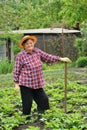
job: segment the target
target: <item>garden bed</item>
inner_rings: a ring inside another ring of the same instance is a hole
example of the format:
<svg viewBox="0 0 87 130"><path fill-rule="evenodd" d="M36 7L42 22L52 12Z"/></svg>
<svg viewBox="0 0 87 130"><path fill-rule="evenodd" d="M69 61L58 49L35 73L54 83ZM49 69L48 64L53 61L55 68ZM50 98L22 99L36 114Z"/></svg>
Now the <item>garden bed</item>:
<svg viewBox="0 0 87 130"><path fill-rule="evenodd" d="M64 130L86 130L87 128L87 84L78 84L78 81L82 81L87 79L87 68L69 68L68 70L68 74L67 93L67 113L64 113L64 69L52 70L48 71L44 71L44 76L46 81L46 85L45 90L49 97L50 105L51 109L47 111L46 112L44 116L43 114L43 122L37 120L37 112L35 112L36 106L35 102L33 102L32 113L32 115L31 120L27 121L26 122L26 117L22 116L21 107L21 101L20 94L16 95L15 96L14 89L14 84L12 78L12 74L2 75L0 75L0 85L1 89L0 94L0 105L1 103L0 112L0 130L46 130L59 130L57 129Z"/></svg>

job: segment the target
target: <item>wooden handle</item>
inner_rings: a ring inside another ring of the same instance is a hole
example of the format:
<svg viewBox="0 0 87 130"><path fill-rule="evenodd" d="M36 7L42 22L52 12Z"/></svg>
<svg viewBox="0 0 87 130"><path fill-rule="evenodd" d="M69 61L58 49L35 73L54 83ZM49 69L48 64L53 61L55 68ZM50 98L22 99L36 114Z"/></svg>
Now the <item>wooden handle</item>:
<svg viewBox="0 0 87 130"><path fill-rule="evenodd" d="M67 62L65 62L65 69L64 67L65 72L64 81L65 79L64 84L65 82L64 87L64 110L66 114L67 112Z"/></svg>

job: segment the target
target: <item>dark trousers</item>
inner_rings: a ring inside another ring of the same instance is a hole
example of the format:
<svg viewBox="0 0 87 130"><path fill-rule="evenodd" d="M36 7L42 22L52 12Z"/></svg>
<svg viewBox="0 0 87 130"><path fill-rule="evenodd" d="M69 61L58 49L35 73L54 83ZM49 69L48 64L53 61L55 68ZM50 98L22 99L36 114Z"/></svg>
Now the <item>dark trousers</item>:
<svg viewBox="0 0 87 130"><path fill-rule="evenodd" d="M22 101L23 111L24 116L25 115L29 115L31 113L32 101L34 100L36 102L38 111L39 113L43 113L45 110L49 109L49 103L48 98L43 89L44 88L36 89L32 89L27 87L21 86L20 87Z"/></svg>

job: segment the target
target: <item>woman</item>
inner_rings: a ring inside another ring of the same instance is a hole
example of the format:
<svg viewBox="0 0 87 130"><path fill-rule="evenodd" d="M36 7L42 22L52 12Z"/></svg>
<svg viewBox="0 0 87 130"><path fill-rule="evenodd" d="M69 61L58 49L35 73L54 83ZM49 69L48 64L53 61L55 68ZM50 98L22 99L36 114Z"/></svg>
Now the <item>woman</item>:
<svg viewBox="0 0 87 130"><path fill-rule="evenodd" d="M26 115L30 115L31 111L32 103L33 99L35 101L37 105L37 109L39 113L43 113L45 110L49 109L49 103L48 98L43 89L43 88L45 85L45 83L42 70L42 62L47 62L45 63L54 62L62 61L65 62L72 62L68 59L70 58L62 58L58 56L54 56L46 53L39 49L34 47L37 42L37 38L35 36L31 36L27 35L28 36L24 36L20 42L19 47L23 49L17 56L15 61L14 70L14 76L15 88L16 94L19 90L20 89L22 101L23 110L23 114Z"/></svg>

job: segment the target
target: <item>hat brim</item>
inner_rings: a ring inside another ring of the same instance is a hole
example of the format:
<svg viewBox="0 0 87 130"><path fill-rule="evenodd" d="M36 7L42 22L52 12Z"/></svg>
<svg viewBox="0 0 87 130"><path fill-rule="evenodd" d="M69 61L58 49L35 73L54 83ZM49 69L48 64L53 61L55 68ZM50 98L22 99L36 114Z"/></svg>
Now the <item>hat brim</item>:
<svg viewBox="0 0 87 130"><path fill-rule="evenodd" d="M23 45L24 41L30 39L34 41L34 44L38 43L37 42L37 38L35 36L31 36L27 35L29 36L24 36L20 42L19 45L19 46L22 50L24 47Z"/></svg>

